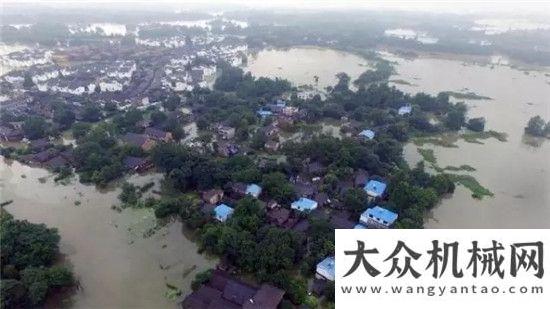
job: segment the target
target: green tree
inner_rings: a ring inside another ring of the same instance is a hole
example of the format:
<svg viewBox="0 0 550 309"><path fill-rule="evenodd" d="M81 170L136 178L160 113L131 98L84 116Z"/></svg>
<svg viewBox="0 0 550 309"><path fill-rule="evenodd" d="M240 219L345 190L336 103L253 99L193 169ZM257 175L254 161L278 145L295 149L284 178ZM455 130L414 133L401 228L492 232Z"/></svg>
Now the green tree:
<svg viewBox="0 0 550 309"><path fill-rule="evenodd" d="M92 104L88 104L84 109L82 113L82 119L89 122L96 122L100 120L102 115L100 110L97 106Z"/></svg>
<svg viewBox="0 0 550 309"><path fill-rule="evenodd" d="M70 270L62 266L48 267L54 263L59 253L58 245L59 241L59 236L56 229L47 228L44 224L33 224L26 221L16 220L1 208L0 210L0 249L2 262L1 266L2 280L0 280L1 291L0 296L0 307L5 308L18 308L39 306L44 301L50 288L69 286L74 283L73 275Z"/></svg>
<svg viewBox="0 0 550 309"><path fill-rule="evenodd" d="M177 95L171 95L164 101L163 102L163 107L168 110L170 111L174 111L176 108L180 106L181 102L181 100L179 96Z"/></svg>
<svg viewBox="0 0 550 309"><path fill-rule="evenodd" d="M92 125L88 123L79 122L72 124L72 134L75 139L79 139L83 137L91 130L92 126Z"/></svg>
<svg viewBox="0 0 550 309"><path fill-rule="evenodd" d="M352 188L347 190L344 196L344 205L351 211L355 213L359 213L363 211L367 206L367 199L368 197L365 191L361 188Z"/></svg>
<svg viewBox="0 0 550 309"><path fill-rule="evenodd" d="M274 173L265 174L262 178L262 186L265 190L268 196L283 204L287 204L292 201L295 197L295 193L293 187L289 182L284 174L279 172L272 172Z"/></svg>
<svg viewBox="0 0 550 309"><path fill-rule="evenodd" d="M32 79L32 78L29 72L26 72L24 75L23 88L27 90L30 90L35 84Z"/></svg>
<svg viewBox="0 0 550 309"><path fill-rule="evenodd" d="M22 269L29 266L48 266L52 264L55 259L58 252L58 243L60 238L56 229L47 227L43 224L33 224L27 221L12 220L3 221L0 229L2 242L1 241L2 261L2 265L13 265L18 269Z"/></svg>
<svg viewBox="0 0 550 309"><path fill-rule="evenodd" d="M155 111L151 113L150 117L151 121L154 126L159 126L163 124L167 119L167 118L166 114L160 111Z"/></svg>
<svg viewBox="0 0 550 309"><path fill-rule="evenodd" d="M445 125L450 129L454 130L458 130L463 126L465 121L466 107L463 103L456 103L447 114L447 116L445 120Z"/></svg>
<svg viewBox="0 0 550 309"><path fill-rule="evenodd" d="M67 106L63 105L61 105L54 109L53 117L53 121L57 123L64 129L71 127L75 120L75 115Z"/></svg>
<svg viewBox="0 0 550 309"><path fill-rule="evenodd" d="M118 197L120 201L127 205L131 206L137 204L140 197L136 186L130 183L126 182L122 185L122 190Z"/></svg>
<svg viewBox="0 0 550 309"><path fill-rule="evenodd" d="M36 116L30 116L26 118L23 124L23 130L26 137L32 140L41 138L46 136L47 132L48 126L46 122L43 118Z"/></svg>
<svg viewBox="0 0 550 309"><path fill-rule="evenodd" d="M475 118L469 119L467 124L467 128L473 131L480 132L484 131L485 123L485 118L483 117L478 117L480 118Z"/></svg>
<svg viewBox="0 0 550 309"><path fill-rule="evenodd" d="M545 136L545 122L542 118L541 116L537 115L537 116L530 118L529 122L525 128L525 132L531 135L536 136L542 137Z"/></svg>

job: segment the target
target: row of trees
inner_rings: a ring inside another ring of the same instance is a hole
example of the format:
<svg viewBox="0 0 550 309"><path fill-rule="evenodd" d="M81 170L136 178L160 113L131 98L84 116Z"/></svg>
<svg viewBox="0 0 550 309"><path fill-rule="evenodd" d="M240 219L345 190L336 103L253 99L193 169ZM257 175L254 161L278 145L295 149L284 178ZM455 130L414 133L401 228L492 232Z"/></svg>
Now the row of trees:
<svg viewBox="0 0 550 309"><path fill-rule="evenodd" d="M263 77L257 78L253 77L250 72L245 74L242 69L232 66L227 63L222 63L217 66L221 73L216 80L214 86L216 90L228 92L236 92L239 97L244 98L264 98L269 99L279 95L291 89L291 85L288 80L276 78L272 79Z"/></svg>

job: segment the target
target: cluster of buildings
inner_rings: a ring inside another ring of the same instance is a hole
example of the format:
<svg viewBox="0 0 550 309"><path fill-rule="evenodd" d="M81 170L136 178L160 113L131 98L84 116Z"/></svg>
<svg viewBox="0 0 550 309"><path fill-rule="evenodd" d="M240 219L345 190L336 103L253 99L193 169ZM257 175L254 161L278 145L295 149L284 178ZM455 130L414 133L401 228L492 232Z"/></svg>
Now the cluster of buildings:
<svg viewBox="0 0 550 309"><path fill-rule="evenodd" d="M358 137L368 140L373 140L376 136L376 134L375 129L363 129L358 133ZM402 106L397 110L397 114L400 116L406 116L411 114L412 112L412 106L409 104L407 104Z"/></svg>
<svg viewBox="0 0 550 309"><path fill-rule="evenodd" d="M264 148L269 152L273 153L277 151L281 145L279 133L286 128L290 127L298 120L305 116L303 112L298 107L292 106L288 106L285 100L281 99L276 99L275 101L262 107L257 111L257 115L263 120L271 118L271 122L262 129L263 133L267 140L264 145Z"/></svg>
<svg viewBox="0 0 550 309"><path fill-rule="evenodd" d="M47 64L52 62L52 57L53 53L51 50L39 49L23 49L25 50L15 52L0 56L0 62L2 66L10 67L15 68L23 67L27 67L35 65L42 65Z"/></svg>
<svg viewBox="0 0 550 309"><path fill-rule="evenodd" d="M200 309L205 308L218 309L236 309L240 308L247 309L277 309L283 298L286 293L282 290L269 284L264 284L256 286L235 278L225 271L217 269L212 272L210 279L196 290L187 296L180 304L182 309Z"/></svg>
<svg viewBox="0 0 550 309"><path fill-rule="evenodd" d="M241 198L248 195L258 199L265 209L268 223L283 229L288 229L300 233L305 233L309 228L309 217L328 220L333 227L339 229L367 229L390 228L395 224L399 214L379 205L385 197L387 184L384 180L376 176L370 177L366 171L360 170L355 172L352 178L341 181L338 185L336 197L353 188L359 188L365 191L368 197L366 208L360 215L358 219L348 211L338 197L332 199L324 192L320 191L320 182L326 168L318 162L309 162L304 165L303 173L291 179L297 198L288 205L282 205L273 200L264 198L262 187L253 183L232 183L223 188L212 189L202 193L203 205L203 211L206 216L222 224L231 218L234 212L233 205ZM328 256L316 264L316 276L311 287L311 291L321 296L327 281L334 281L335 271L335 264L334 257Z"/></svg>

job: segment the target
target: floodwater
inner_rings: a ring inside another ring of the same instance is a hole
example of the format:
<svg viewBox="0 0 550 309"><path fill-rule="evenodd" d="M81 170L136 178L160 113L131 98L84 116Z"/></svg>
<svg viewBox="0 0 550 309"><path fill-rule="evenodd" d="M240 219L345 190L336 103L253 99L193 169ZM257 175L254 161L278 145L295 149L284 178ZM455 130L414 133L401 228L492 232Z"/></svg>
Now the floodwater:
<svg viewBox="0 0 550 309"><path fill-rule="evenodd" d="M441 167L467 165L473 166L477 171L459 173L472 175L482 185L494 193L494 197L486 197L482 200L473 199L469 190L459 185L452 196L446 199L425 219L427 228L550 228L550 140L538 139L534 140L523 136L524 128L531 117L541 115L546 121L550 121L550 70L543 68L539 71L525 71L506 66L507 61L497 61L502 65L466 63L462 61L430 58L405 59L383 52L384 57L396 63L397 76L391 79L406 81L411 84L393 83L398 88L409 93L425 92L434 95L442 91L471 92L492 98L492 100L465 100L469 108L468 117L486 117L486 129L506 133L508 140L503 143L493 138L482 140L482 144L468 143L462 140L457 141L458 148L447 148L425 144L423 148L432 148ZM287 78L296 85L313 84L313 76L319 76L319 88L336 83L335 74L345 70L353 79L366 70L367 61L353 55L328 49L301 47L284 50L265 50L250 58L248 68L254 75ZM410 164L414 164L421 159L416 146L408 143L403 154ZM324 126L323 131L330 130Z"/></svg>
<svg viewBox="0 0 550 309"><path fill-rule="evenodd" d="M294 86L309 85L319 89L323 89L328 86L334 86L337 81L336 74L343 72L347 73L352 80L356 79L359 75L368 69L369 62L363 58L350 53L324 48L306 46L287 49L288 50L274 49L262 50L255 54L249 55L247 67L244 69L249 71L255 76L276 77L288 79ZM313 79L316 75L318 78L318 83Z"/></svg>
<svg viewBox="0 0 550 309"><path fill-rule="evenodd" d="M425 58L407 60L390 55L385 55L389 60L396 61L397 78L409 82L414 85L395 84L397 88L410 93L424 92L434 94L443 91L471 92L492 98L494 100L465 100L469 108L468 117L485 117L487 121L485 129L506 133L508 138L507 142L501 142L494 139L483 140L483 145L470 143L460 140L457 144L460 148L445 148L440 146L426 145L422 147L434 149L439 166L459 166L463 164L471 165L478 170L469 173L477 179L479 183L493 192L495 197L487 197L482 200L472 199L470 191L459 185L456 191L450 198L444 200L430 215L426 222L427 228L550 228L550 140L539 139L534 141L524 136L524 128L530 118L536 115L542 116L546 121L550 121L550 70L524 72L504 65L478 65L452 60ZM410 144L405 147L405 158L412 164L420 159L415 145Z"/></svg>
<svg viewBox="0 0 550 309"><path fill-rule="evenodd" d="M214 266L216 260L197 254L197 245L187 237L180 222L158 223L151 209L125 209L121 212L111 209L111 205L119 205L118 196L120 189L97 190L94 186L82 185L73 179L69 185L55 184L52 175L45 170L26 166L16 162L1 160L0 165L0 191L1 201L13 200L13 203L5 207L16 219L25 219L35 223L44 223L51 227L57 228L61 237L60 248L66 262L71 265L82 289L62 300L54 299L47 307L104 308L174 308L176 300L167 298L168 285L176 286L184 295L190 291L190 284L196 273ZM152 181L156 186L151 190L158 190L162 174L152 173L144 176L132 175L127 180L140 186Z"/></svg>

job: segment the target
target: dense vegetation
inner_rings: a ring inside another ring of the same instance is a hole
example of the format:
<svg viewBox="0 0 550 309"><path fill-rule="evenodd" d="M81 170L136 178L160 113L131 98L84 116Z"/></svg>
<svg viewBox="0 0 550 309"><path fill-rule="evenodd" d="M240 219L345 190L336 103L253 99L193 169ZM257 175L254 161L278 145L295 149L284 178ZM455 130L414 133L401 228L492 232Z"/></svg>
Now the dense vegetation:
<svg viewBox="0 0 550 309"><path fill-rule="evenodd" d="M34 224L27 221L16 220L8 213L0 208L1 267L0 295L1 308L31 307L40 305L44 302L49 293L60 288L73 286L74 280L71 272L67 267L54 265L59 255L58 245L60 238L56 229L48 228L43 224Z"/></svg>
<svg viewBox="0 0 550 309"><path fill-rule="evenodd" d="M542 137L550 136L550 120L547 124L542 117L537 115L537 116L531 118L525 128L525 133L529 134L533 136Z"/></svg>

